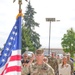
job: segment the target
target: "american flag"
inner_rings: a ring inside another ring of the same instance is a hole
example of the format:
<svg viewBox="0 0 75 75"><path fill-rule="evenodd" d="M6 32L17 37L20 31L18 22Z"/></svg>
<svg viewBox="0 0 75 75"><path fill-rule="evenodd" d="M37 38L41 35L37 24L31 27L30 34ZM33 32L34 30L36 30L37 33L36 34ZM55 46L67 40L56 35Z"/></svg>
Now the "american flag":
<svg viewBox="0 0 75 75"><path fill-rule="evenodd" d="M21 16L19 16L16 21L15 25L13 27L7 40L1 53L0 58L0 75L21 75Z"/></svg>

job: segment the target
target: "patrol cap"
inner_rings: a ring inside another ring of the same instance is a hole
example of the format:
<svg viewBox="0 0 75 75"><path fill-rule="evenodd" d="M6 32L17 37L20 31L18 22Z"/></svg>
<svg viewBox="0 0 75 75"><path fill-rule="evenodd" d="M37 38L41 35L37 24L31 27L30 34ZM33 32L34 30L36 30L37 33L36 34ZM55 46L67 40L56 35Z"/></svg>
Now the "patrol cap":
<svg viewBox="0 0 75 75"><path fill-rule="evenodd" d="M40 48L41 49L37 49L35 53L36 54L43 54L44 52L44 50Z"/></svg>

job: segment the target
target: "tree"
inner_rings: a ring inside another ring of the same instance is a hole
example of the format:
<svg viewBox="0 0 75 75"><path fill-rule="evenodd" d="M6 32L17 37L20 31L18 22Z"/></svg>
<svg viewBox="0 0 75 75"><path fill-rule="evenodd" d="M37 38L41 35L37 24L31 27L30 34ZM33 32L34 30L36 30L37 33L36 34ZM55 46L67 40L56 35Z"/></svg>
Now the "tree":
<svg viewBox="0 0 75 75"><path fill-rule="evenodd" d="M27 47L29 48L29 50L31 50L31 51L35 51L36 49L39 48L41 45L40 45L40 38L39 37L41 36L33 30L35 30L35 27L39 27L39 24L37 22L34 21L34 14L37 13L34 11L34 8L32 8L32 6L31 6L30 2L28 3L27 10L26 10L26 13L24 14L24 19L23 19L25 21L24 26L22 27L22 32L23 34L22 35L23 37L22 37L22 44L23 46L22 46L25 49ZM25 27L25 29L23 27ZM26 30L25 30L26 29Z"/></svg>
<svg viewBox="0 0 75 75"><path fill-rule="evenodd" d="M34 48L32 43L28 34L29 32L29 30L24 26L22 26L22 52L23 54L26 50L26 46L27 48L28 46L29 50L33 51L35 48Z"/></svg>
<svg viewBox="0 0 75 75"><path fill-rule="evenodd" d="M70 52L72 58L75 52L75 33L73 29L74 28L69 28L71 29L67 30L67 34L63 34L65 35L63 36L61 44L63 48L64 52Z"/></svg>

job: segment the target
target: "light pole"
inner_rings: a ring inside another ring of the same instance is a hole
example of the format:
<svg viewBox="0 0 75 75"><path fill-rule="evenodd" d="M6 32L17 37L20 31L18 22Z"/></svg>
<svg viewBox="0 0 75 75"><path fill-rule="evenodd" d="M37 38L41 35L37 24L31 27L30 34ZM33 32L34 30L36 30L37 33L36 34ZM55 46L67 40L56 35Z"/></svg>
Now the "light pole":
<svg viewBox="0 0 75 75"><path fill-rule="evenodd" d="M59 21L61 20L57 20L54 18L46 18L46 21L49 22L50 22L49 29L49 48L48 53L50 57L50 51L51 53L50 48L50 44L51 32L51 22Z"/></svg>

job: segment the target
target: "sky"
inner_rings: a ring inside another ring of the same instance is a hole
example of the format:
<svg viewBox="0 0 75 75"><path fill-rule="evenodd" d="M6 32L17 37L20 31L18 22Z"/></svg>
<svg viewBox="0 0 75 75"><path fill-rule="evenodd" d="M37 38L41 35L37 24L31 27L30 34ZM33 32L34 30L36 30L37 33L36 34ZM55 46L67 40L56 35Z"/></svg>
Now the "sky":
<svg viewBox="0 0 75 75"><path fill-rule="evenodd" d="M34 15L34 20L39 23L39 27L36 27L35 31L38 33L39 33L40 37L40 42L43 48L48 48L49 46L49 27L50 23L46 21L46 18L56 18L56 20L60 20L59 22L55 21L56 22L51 22L51 27L50 42L50 47L53 48L62 48L61 43L61 39L62 39L64 34L66 34L66 31L71 28L73 28L74 32L75 30L75 0L30 0L32 6L37 13L37 14ZM13 3L13 0L0 0L0 47L3 48L4 44L6 41L12 28L15 23L16 19L16 15L18 14L18 0L15 1L17 2ZM24 0L22 0L23 4L22 5L22 12L25 13L28 2L27 2Z"/></svg>

